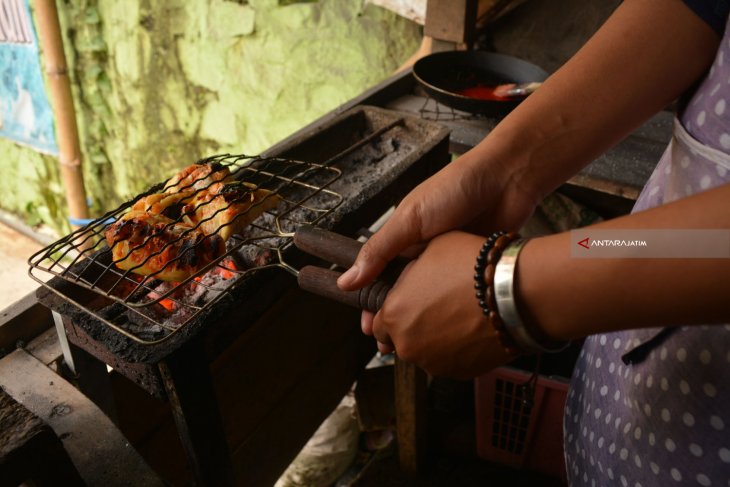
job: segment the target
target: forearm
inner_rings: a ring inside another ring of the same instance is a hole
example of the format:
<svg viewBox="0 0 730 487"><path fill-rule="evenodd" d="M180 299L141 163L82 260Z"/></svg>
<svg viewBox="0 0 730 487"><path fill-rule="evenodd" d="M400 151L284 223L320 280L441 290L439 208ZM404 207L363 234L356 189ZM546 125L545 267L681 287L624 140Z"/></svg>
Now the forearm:
<svg viewBox="0 0 730 487"><path fill-rule="evenodd" d="M700 77L710 65L719 40L714 32L679 0L626 0L580 51L496 127L484 141L463 157L460 163L476 166L488 162L503 167L501 173L524 192L539 200L658 111L665 107Z"/></svg>
<svg viewBox="0 0 730 487"><path fill-rule="evenodd" d="M552 338L572 339L602 332L633 328L730 322L730 258L704 259L587 259L571 257L569 232L532 240L526 245L519 257L516 275L518 305L523 318L533 323ZM587 234L593 229L730 229L730 184L666 205L585 228Z"/></svg>

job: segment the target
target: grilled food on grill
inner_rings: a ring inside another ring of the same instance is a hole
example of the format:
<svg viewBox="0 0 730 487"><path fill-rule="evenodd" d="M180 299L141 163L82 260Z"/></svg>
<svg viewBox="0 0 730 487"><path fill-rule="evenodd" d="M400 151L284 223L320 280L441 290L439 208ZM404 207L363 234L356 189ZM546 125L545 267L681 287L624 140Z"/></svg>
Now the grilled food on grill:
<svg viewBox="0 0 730 487"><path fill-rule="evenodd" d="M105 235L107 242L112 250L113 259L119 268L143 275L154 274L156 278L167 281L182 281L213 261L225 252L225 242L219 235L206 235L183 223L178 223L163 215L152 215L144 211L132 210L106 229Z"/></svg>
<svg viewBox="0 0 730 487"><path fill-rule="evenodd" d="M238 232L254 220L265 211L276 207L280 199L276 194L264 189L258 189L253 184L235 181L228 183L214 183L209 190L196 193L186 206L182 208L182 216L184 222L197 228L206 235L217 234L225 241L233 234Z"/></svg>
<svg viewBox="0 0 730 487"><path fill-rule="evenodd" d="M228 168L218 163L214 162L213 163L193 164L187 167L168 180L163 189L164 193L175 193L209 189L208 188L215 182L226 180L234 180L231 176Z"/></svg>
<svg viewBox="0 0 730 487"><path fill-rule="evenodd" d="M146 196L135 202L130 211L105 230L105 237L117 266L122 269L168 281L180 281L186 279L225 253L225 242L268 209L274 208L281 199L275 194L249 183L236 181L227 168L215 163L191 165L170 179L163 188L163 192Z"/></svg>
<svg viewBox="0 0 730 487"><path fill-rule="evenodd" d="M194 195L194 191L188 191L184 192L171 194L165 193L159 193L151 194L138 200L131 208L132 211L138 211L148 213L151 215L163 215L174 220L178 220L180 218L183 208Z"/></svg>

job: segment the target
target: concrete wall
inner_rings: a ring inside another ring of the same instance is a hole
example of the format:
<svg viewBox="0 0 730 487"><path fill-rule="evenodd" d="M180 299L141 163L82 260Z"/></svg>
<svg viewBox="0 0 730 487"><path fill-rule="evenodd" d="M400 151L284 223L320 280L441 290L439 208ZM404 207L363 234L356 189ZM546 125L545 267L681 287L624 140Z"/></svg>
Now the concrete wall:
<svg viewBox="0 0 730 487"><path fill-rule="evenodd" d="M363 7L361 0L326 0L299 2L288 0L59 0L58 4L66 36L65 45L71 69L83 147L87 190L95 215L115 207L124 200L200 157L222 152L255 154L386 77L419 46L420 27L376 6ZM65 208L55 160L0 139L0 167L9 177L0 179L1 208L25 215L30 223L44 222L64 231Z"/></svg>

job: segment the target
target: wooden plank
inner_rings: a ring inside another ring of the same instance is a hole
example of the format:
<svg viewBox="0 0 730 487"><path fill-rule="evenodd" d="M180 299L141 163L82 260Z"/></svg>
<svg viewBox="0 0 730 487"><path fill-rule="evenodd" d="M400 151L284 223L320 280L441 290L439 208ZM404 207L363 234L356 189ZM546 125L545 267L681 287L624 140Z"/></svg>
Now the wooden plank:
<svg viewBox="0 0 730 487"><path fill-rule="evenodd" d="M192 486L194 481L193 473L188 464L184 450L180 441L176 425L172 416L168 415L164 421L160 421L154 430L143 442L134 444L143 456L167 483L170 486Z"/></svg>
<svg viewBox="0 0 730 487"><path fill-rule="evenodd" d="M75 466L87 485L102 485L108 487L128 485L132 479L136 485L163 486L161 481L103 412L80 392L24 350L19 349L0 360L0 385L15 399L47 423L62 440L65 448Z"/></svg>
<svg viewBox="0 0 730 487"><path fill-rule="evenodd" d="M73 486L82 486L83 482L64 449L60 441L51 428L35 415L16 401L0 387L0 487L15 487L25 481L31 480L32 484L40 487L56 485ZM42 461L43 468L38 467Z"/></svg>
<svg viewBox="0 0 730 487"><path fill-rule="evenodd" d="M345 340L326 350L322 349L313 351L318 359L314 367L309 368L283 396L269 407L265 415L256 421L257 426L233 454L238 481L242 485L273 485L318 427L334 409L350 388L375 351L374 340L363 335L358 326L341 325L349 328Z"/></svg>
<svg viewBox="0 0 730 487"><path fill-rule="evenodd" d="M233 457L237 483L243 485L272 485L347 391L375 352L374 340L361 334L358 311L293 288L219 357L211 366L220 407Z"/></svg>
<svg viewBox="0 0 730 487"><path fill-rule="evenodd" d="M225 419L232 448L239 446L258 426L260 419L264 417L297 386L297 382L306 378L332 350L342 346L354 332L360 333L359 322L360 311L293 288L211 366L219 396L222 413Z"/></svg>
<svg viewBox="0 0 730 487"><path fill-rule="evenodd" d="M70 343L70 349L75 367L75 374L74 381L79 389L99 407L112 421L117 422L116 405L115 405L110 381L109 372L106 364L84 350Z"/></svg>
<svg viewBox="0 0 730 487"><path fill-rule="evenodd" d="M422 471L424 461L426 454L427 400L427 377L425 371L412 364L396 359L395 368L396 428L400 466L404 472L415 475Z"/></svg>
<svg viewBox="0 0 730 487"><path fill-rule="evenodd" d="M16 343L20 340L27 343L44 331L53 326L50 310L38 303L35 295L36 291L35 290L4 309L0 311L0 350L10 351L16 347Z"/></svg>
<svg viewBox="0 0 730 487"><path fill-rule="evenodd" d="M566 184L578 187L594 189L599 192L627 199L632 200L636 200L641 192L641 187L637 187L632 185L624 185L618 182L594 177L589 174L581 172L568 180Z"/></svg>
<svg viewBox="0 0 730 487"><path fill-rule="evenodd" d="M206 358L200 340L194 340L162 362L159 366L179 435L190 466L195 476L196 485L213 487L233 485L233 470L215 393Z"/></svg>
<svg viewBox="0 0 730 487"><path fill-rule="evenodd" d="M165 399L165 392L158 368L154 365L126 361L89 336L83 328L74 325L70 320L64 318L63 322L69 341L75 346L84 350L106 364L138 385L150 394L160 399Z"/></svg>
<svg viewBox="0 0 730 487"><path fill-rule="evenodd" d="M55 328L50 328L42 333L36 338L31 341L26 348L28 352L45 365L49 366L58 360L62 355L62 353Z"/></svg>
<svg viewBox="0 0 730 487"><path fill-rule="evenodd" d="M428 0L424 31L424 35L439 40L462 44L471 44L474 40L476 29L476 21L478 4L477 0Z"/></svg>

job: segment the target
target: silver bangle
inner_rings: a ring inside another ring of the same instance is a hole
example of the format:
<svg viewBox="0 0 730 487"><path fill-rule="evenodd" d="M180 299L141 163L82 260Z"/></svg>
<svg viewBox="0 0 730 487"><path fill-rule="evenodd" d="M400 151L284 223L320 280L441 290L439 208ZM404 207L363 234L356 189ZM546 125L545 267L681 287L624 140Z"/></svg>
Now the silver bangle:
<svg viewBox="0 0 730 487"><path fill-rule="evenodd" d="M506 331L519 347L526 351L535 353L544 352L559 352L568 346L570 342L563 342L557 343L553 346L548 346L536 340L527 329L518 312L515 300L514 277L518 256L528 239L519 239L509 244L504 250L495 268L494 281L495 300L498 312L505 326Z"/></svg>

